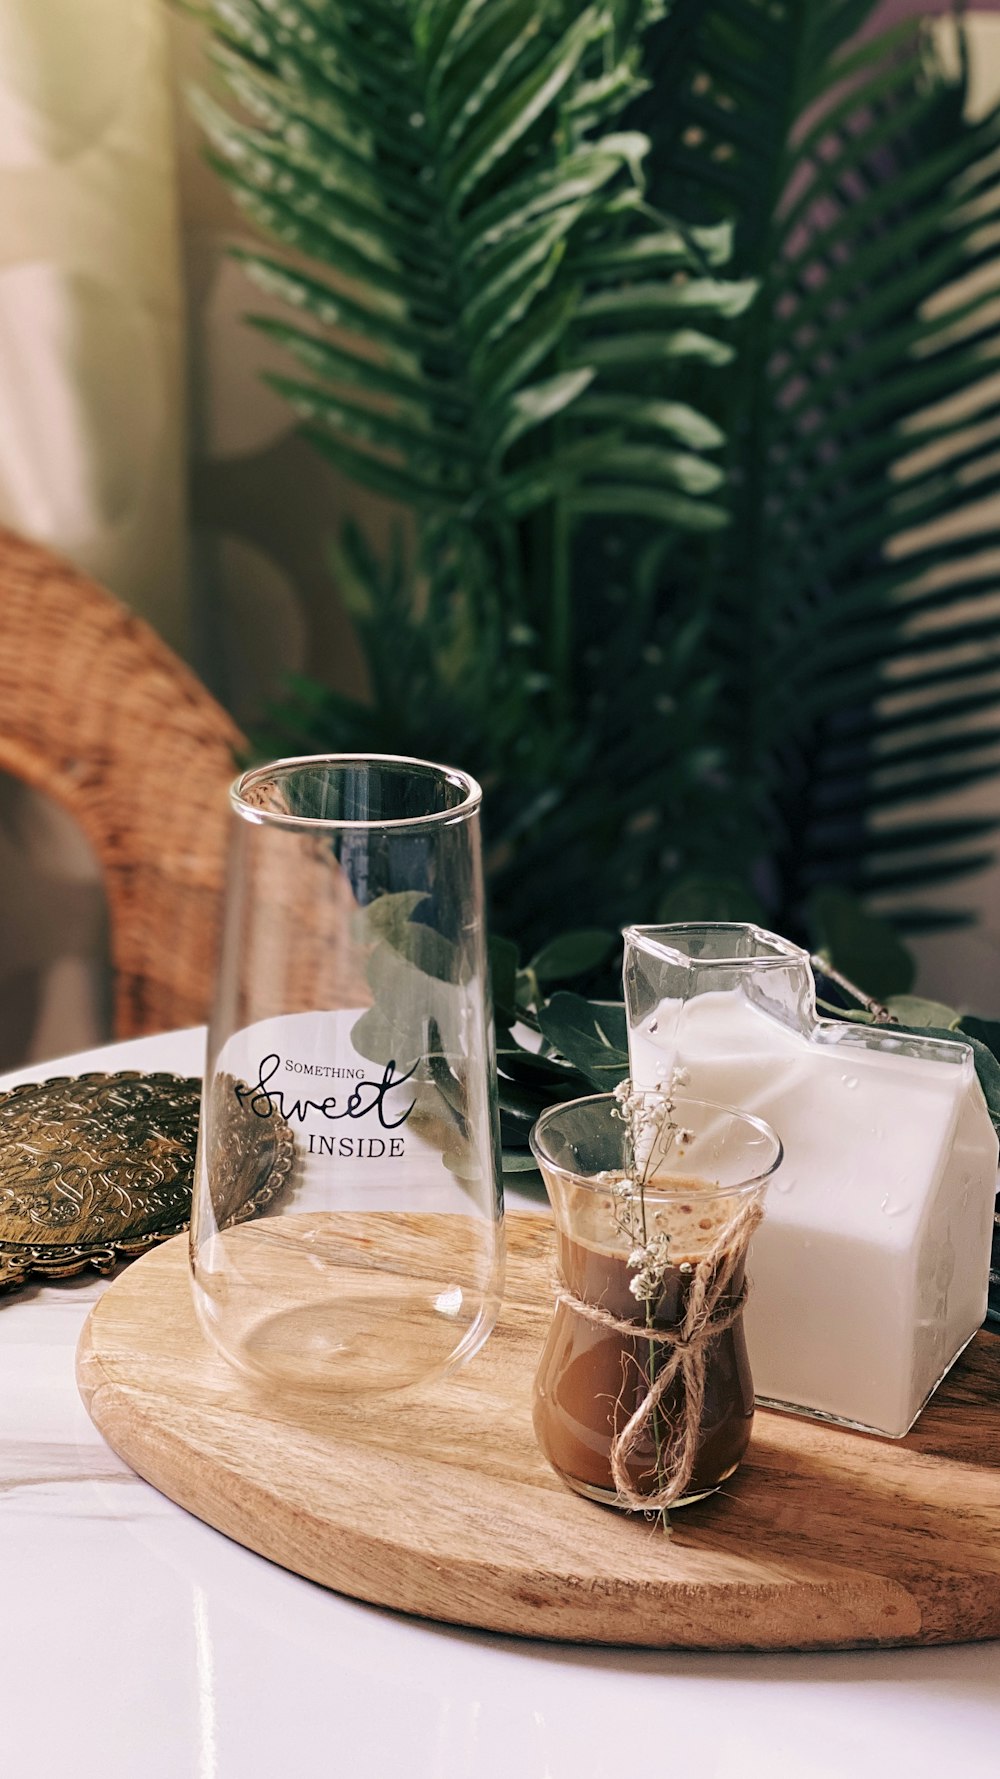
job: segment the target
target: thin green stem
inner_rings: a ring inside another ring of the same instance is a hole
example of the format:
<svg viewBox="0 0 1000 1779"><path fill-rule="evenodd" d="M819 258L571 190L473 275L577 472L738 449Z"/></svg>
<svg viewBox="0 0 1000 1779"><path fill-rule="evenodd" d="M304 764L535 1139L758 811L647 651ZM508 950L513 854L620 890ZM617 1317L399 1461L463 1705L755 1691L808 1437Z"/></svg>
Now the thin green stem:
<svg viewBox="0 0 1000 1779"><path fill-rule="evenodd" d="M664 1480L663 1459L662 1454L663 1432L658 1405L653 1410L651 1417L651 1431L653 1440L656 1466L657 1494L663 1489ZM656 1340L651 1338L649 1342L648 1385L652 1390L656 1377ZM657 1516L666 1535L670 1535L670 1526L669 1511L665 1506L658 1510ZM651 1300L646 1300L647 1327L654 1326L654 1312Z"/></svg>
<svg viewBox="0 0 1000 1779"><path fill-rule="evenodd" d="M564 501L557 496L554 502L552 518L552 552L551 625L550 629L553 713L557 721L565 721L569 716L572 640L570 533L569 519ZM557 422L556 435L559 442L561 427Z"/></svg>
<svg viewBox="0 0 1000 1779"><path fill-rule="evenodd" d="M896 1016L885 1006L876 999L870 996L830 963L828 959L818 954L811 954L809 961L815 971L821 974L852 998L871 1015L875 1024L898 1024Z"/></svg>
<svg viewBox="0 0 1000 1779"><path fill-rule="evenodd" d="M557 492L554 498L551 521L550 636L553 716L557 722L565 722L569 715L572 665L571 549L570 522L564 499ZM565 160L568 146L566 114L563 109L556 140L557 162ZM557 462L565 442L565 428L561 419L556 419L554 429L554 451ZM555 356L555 367L557 374L565 369L565 343L560 339Z"/></svg>
<svg viewBox="0 0 1000 1779"><path fill-rule="evenodd" d="M663 1443L663 1426L658 1405L654 1406L650 1419L651 1434L653 1442L656 1468L657 1494L663 1489L664 1477L662 1447ZM648 1241L646 1214L645 1191L650 1168L655 1156L658 1137L654 1134L654 1139L644 1165L639 1194L642 1240L644 1247ZM652 1391L656 1378L656 1340L650 1337L647 1376L648 1388ZM671 1529L668 1509L662 1506L656 1514L666 1535L670 1536ZM654 1305L652 1298L645 1298L646 1328L652 1328L655 1322ZM673 1100L667 1102L664 1111L670 1129L673 1121Z"/></svg>

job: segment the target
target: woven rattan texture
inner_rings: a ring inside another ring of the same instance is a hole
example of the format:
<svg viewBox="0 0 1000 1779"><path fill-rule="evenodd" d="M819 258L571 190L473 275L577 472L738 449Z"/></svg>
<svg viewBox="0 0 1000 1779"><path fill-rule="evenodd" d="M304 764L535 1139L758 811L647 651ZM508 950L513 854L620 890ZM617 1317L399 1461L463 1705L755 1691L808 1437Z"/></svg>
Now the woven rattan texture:
<svg viewBox="0 0 1000 1779"><path fill-rule="evenodd" d="M47 552L0 528L0 767L55 799L78 821L101 865L109 905L116 1033L121 1037L185 1026L205 1019L212 995L224 879L228 787L242 738L231 720L195 677L145 623L135 618L105 590Z"/></svg>

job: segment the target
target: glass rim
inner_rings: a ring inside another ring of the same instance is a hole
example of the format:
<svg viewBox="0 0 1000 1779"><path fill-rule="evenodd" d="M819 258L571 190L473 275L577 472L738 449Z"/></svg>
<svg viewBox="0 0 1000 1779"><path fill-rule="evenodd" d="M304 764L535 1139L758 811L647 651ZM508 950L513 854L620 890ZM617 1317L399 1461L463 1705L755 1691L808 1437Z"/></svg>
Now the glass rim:
<svg viewBox="0 0 1000 1779"><path fill-rule="evenodd" d="M753 922L715 921L695 922L691 921L656 925L629 925L623 929L623 939L649 954L668 958L681 964L715 968L753 967L767 969L809 962L809 955L806 950ZM711 932L732 933L750 933L756 938L766 941L773 949L768 952L747 956L695 957L662 939L652 936L661 932L679 935Z"/></svg>
<svg viewBox="0 0 1000 1779"><path fill-rule="evenodd" d="M686 1106L706 1107L736 1120L765 1138L771 1147L772 1155L767 1167L731 1186L717 1185L698 1195L705 1198L731 1197L749 1193L762 1185L773 1175L784 1160L784 1148L780 1137L771 1125L761 1117L737 1107L692 1096L686 1096L673 1101L679 1113ZM616 1102L613 1092L584 1096L572 1101L557 1103L545 1109L536 1121L529 1135L529 1145L540 1169L594 1191L606 1190L608 1182L552 1160L542 1148L543 1127L552 1122L562 1113L576 1111L584 1107L613 1106ZM649 1183L645 1189L652 1199L659 1201L683 1200L691 1194L681 1186L666 1190ZM648 1097L658 1097L656 1089L649 1089Z"/></svg>
<svg viewBox="0 0 1000 1779"><path fill-rule="evenodd" d="M230 805L237 815L256 824L314 831L368 831L384 829L396 830L435 825L450 825L467 819L477 812L482 800L482 788L473 777L461 769L411 756L352 752L283 757L249 768L235 777L229 788ZM426 812L422 815L368 819L306 816L283 811L264 809L247 801L246 792L253 783L284 771L310 767L316 768L347 767L352 765L416 767L442 781L452 784L463 791L463 801L453 808Z"/></svg>

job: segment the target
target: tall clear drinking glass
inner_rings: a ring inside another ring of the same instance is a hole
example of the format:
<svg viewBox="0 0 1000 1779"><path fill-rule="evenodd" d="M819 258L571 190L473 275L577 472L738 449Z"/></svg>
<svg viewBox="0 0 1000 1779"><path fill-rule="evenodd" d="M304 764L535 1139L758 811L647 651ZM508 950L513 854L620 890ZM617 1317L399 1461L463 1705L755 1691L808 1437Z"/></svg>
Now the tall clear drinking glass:
<svg viewBox="0 0 1000 1779"><path fill-rule="evenodd" d="M478 784L459 770L396 757L331 756L280 761L245 773L231 789L232 833L220 976L209 1039L190 1240L194 1295L201 1325L226 1355L243 1370L286 1387L316 1387L352 1395L394 1389L443 1374L478 1351L495 1323L502 1286L503 1240L495 1076L484 932Z"/></svg>

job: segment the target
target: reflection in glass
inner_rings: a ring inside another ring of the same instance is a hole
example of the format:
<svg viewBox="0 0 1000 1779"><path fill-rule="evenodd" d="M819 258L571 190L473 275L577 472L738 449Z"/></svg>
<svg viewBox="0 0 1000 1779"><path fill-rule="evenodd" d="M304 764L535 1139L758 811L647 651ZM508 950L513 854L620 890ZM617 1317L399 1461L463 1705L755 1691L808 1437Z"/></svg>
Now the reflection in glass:
<svg viewBox="0 0 1000 1779"><path fill-rule="evenodd" d="M485 953L477 785L462 772L401 758L338 756L280 762L244 774L232 791L232 835L221 969L209 1040L191 1238L195 1301L202 1326L233 1362L261 1378L349 1393L393 1389L440 1374L477 1352L496 1321L503 1263L495 1084ZM293 1164L271 1197L259 1190L260 1173L292 1156ZM254 1215L239 1223L241 1180L258 1183Z"/></svg>

